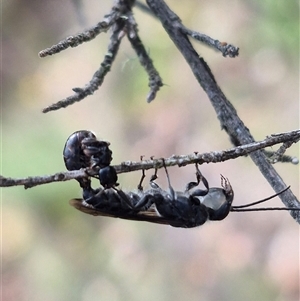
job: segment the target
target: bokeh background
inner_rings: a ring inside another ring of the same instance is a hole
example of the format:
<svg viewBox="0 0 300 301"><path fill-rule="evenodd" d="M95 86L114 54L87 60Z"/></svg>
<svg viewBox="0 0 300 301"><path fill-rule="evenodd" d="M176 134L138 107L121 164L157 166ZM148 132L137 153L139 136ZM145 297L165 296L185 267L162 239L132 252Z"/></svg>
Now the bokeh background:
<svg viewBox="0 0 300 301"><path fill-rule="evenodd" d="M107 300L111 301L128 300L203 300L207 301L226 300L296 301L299 297L299 227L286 212L232 213L222 222L209 223L199 228L187 230L152 224L85 215L69 206L68 200L81 195L76 181L41 186L26 190L20 187L2 189L2 272L3 300L56 300ZM94 95L68 108L46 114L41 113L42 108L72 94L72 87L83 87L98 68L105 54L109 36L103 33L91 42L43 59L38 58L38 52L99 22L110 9L113 1L85 0L78 11L71 0L59 1L10 0L2 2L3 31L2 36L2 68L1 109L2 117L1 174L12 177L22 177L50 174L64 170L62 150L67 137L76 130L85 129L94 131L98 138L110 141L115 164L128 160L139 161L140 155L162 157L231 148L226 132L222 131L210 102L194 78L187 64L169 39L158 21L137 9L134 10L141 36L165 84L151 104L146 103L148 88L147 76L127 40L123 40L117 59L102 86ZM219 84L257 141L271 134L299 128L299 1L259 0L207 1L168 1L168 3L179 15L186 26L240 47L240 56L232 60L199 43L192 43L210 66ZM249 158L240 158L220 164L202 165L201 169L211 186L220 186L220 173L229 178L235 192L235 205L262 199L274 192ZM188 182L194 180L194 166L169 168L172 184L178 190L182 190ZM276 169L299 197L299 167L291 164L277 164ZM121 187L130 190L135 188L141 175L137 172L120 176ZM288 150L290 156L299 156L299 146L295 145ZM158 181L162 187L166 187L165 175L162 171ZM280 200L274 199L269 204L281 206Z"/></svg>

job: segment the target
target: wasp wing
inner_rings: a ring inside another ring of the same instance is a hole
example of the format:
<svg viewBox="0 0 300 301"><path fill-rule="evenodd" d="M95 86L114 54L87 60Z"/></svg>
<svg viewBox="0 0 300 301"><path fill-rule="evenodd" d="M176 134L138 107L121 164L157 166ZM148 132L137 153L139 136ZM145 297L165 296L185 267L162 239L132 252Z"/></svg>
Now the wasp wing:
<svg viewBox="0 0 300 301"><path fill-rule="evenodd" d="M74 207L78 210L87 214L95 216L104 216L129 220L150 222L152 223L170 225L179 227L183 227L180 221L170 220L159 215L156 211L154 206L151 206L147 211L131 212L117 212L119 213L100 210L93 207L84 202L84 200L76 198L69 201L69 204Z"/></svg>

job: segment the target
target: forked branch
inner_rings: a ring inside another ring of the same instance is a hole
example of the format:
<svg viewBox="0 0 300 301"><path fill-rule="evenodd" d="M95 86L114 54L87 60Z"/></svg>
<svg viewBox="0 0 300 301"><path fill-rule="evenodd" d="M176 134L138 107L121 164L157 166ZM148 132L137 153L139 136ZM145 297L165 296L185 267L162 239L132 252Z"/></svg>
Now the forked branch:
<svg viewBox="0 0 300 301"><path fill-rule="evenodd" d="M56 44L39 52L39 56L43 58L58 53L71 47L74 48L85 42L88 42L95 38L101 33L111 30L110 43L104 59L99 68L95 73L90 81L85 87L81 88L77 87L73 88L74 94L62 100L43 109L43 113L45 113L66 107L82 100L88 96L93 94L102 84L114 61L119 49L122 37L126 35L137 55L143 67L148 74L150 91L147 96L147 102L154 100L159 89L163 86L163 82L138 34L138 27L133 15L132 10L135 1L125 0L117 0L111 10L109 14L106 15L102 21L98 23L93 27L83 32L73 36L70 36ZM191 37L208 45L222 52L223 56L234 57L238 55L239 48L224 42L220 42L206 35L188 29L182 25L182 29ZM145 6L138 4L140 8Z"/></svg>
<svg viewBox="0 0 300 301"><path fill-rule="evenodd" d="M191 154L178 156L174 155L165 159L156 159L144 160L136 162L132 161L126 161L114 167L118 173L123 173L141 170L158 169L163 167L163 161L166 166L179 166L179 167L191 164L217 163L247 155L259 150L281 143L288 143L291 145L298 142L300 139L300 130L295 131L271 135L264 140L232 148L233 149L218 151L214 151L206 153L199 153L195 152ZM39 176L29 177L20 179L16 179L0 176L0 187L24 186L26 188L30 188L36 186L55 182L59 182L82 178L86 178L90 176L98 176L98 172L99 168L92 169L88 168L74 171L60 172L53 175ZM291 161L294 165L298 163L298 159L293 157Z"/></svg>
<svg viewBox="0 0 300 301"><path fill-rule="evenodd" d="M163 0L146 0L147 4L154 14L160 21L162 25L178 49L184 57L191 69L195 77L203 89L207 94L210 101L215 110L222 127L227 133L235 145L242 145L252 143L255 141L249 130L237 114L236 110L224 94L218 85L210 69L204 59L199 56L188 39L188 35L178 16L171 10ZM250 157L273 188L277 194L287 186L263 153L258 151L250 153ZM284 195L280 195L282 202L288 207L297 206L298 201L295 195L289 190ZM300 220L300 216L299 212L292 212L291 214L295 219Z"/></svg>

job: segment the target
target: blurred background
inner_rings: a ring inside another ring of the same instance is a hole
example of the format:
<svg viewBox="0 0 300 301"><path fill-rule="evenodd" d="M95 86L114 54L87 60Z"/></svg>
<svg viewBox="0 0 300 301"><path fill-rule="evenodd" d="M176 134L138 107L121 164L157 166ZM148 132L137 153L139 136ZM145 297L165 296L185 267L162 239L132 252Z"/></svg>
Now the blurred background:
<svg viewBox="0 0 300 301"><path fill-rule="evenodd" d="M231 213L224 221L208 223L201 227L187 230L146 223L85 215L69 206L68 200L82 195L76 181L44 185L26 190L20 187L2 189L2 262L3 300L74 300L133 300L206 300L257 300L296 301L299 297L299 225L285 212ZM112 5L113 1L86 0L79 3L79 12L71 0L59 1L10 0L2 3L3 30L2 37L2 119L1 174L10 177L23 177L50 174L65 170L61 152L67 137L76 130L86 129L94 131L98 137L111 142L114 165L126 160L138 161L141 155L160 157L226 149L231 147L228 137L221 129L215 113L207 97L193 76L188 66L157 20L136 8L134 12L139 25L140 35L165 83L151 104L147 104L148 79L128 41L123 39L117 59L102 85L95 94L68 108L45 114L41 112L43 108L73 94L72 87L84 87L98 68L106 52L109 34L102 34L90 42L43 59L38 57L38 52L101 21ZM258 141L273 133L289 131L299 128L299 1L243 0L182 1L168 0L169 4L188 27L240 47L240 56L232 60L199 43L193 41L195 48L209 65L223 91L235 107L240 117ZM264 198L274 193L267 182L249 158L241 158L220 164L202 165L201 170L212 186L220 186L220 173L229 178L235 193L234 204L242 204ZM169 169L172 184L176 190L183 190L187 182L195 180L194 166L181 168L175 167ZM275 168L299 198L299 166L278 163ZM120 176L121 187L128 190L136 189L141 173L137 172ZM299 156L299 143L288 150L287 155ZM158 183L167 189L164 172L160 171ZM270 201L269 206L282 206L278 198ZM148 171L148 180L152 172Z"/></svg>

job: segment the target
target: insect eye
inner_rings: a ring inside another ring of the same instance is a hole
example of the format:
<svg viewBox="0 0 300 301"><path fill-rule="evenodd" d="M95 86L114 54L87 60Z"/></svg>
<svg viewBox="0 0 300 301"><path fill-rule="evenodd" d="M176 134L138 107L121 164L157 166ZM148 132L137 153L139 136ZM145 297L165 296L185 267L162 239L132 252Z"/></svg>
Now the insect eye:
<svg viewBox="0 0 300 301"><path fill-rule="evenodd" d="M221 188L210 188L209 192L204 196L201 203L207 207L208 207L214 210L218 210L220 208L225 204L228 202L224 193L224 190Z"/></svg>

